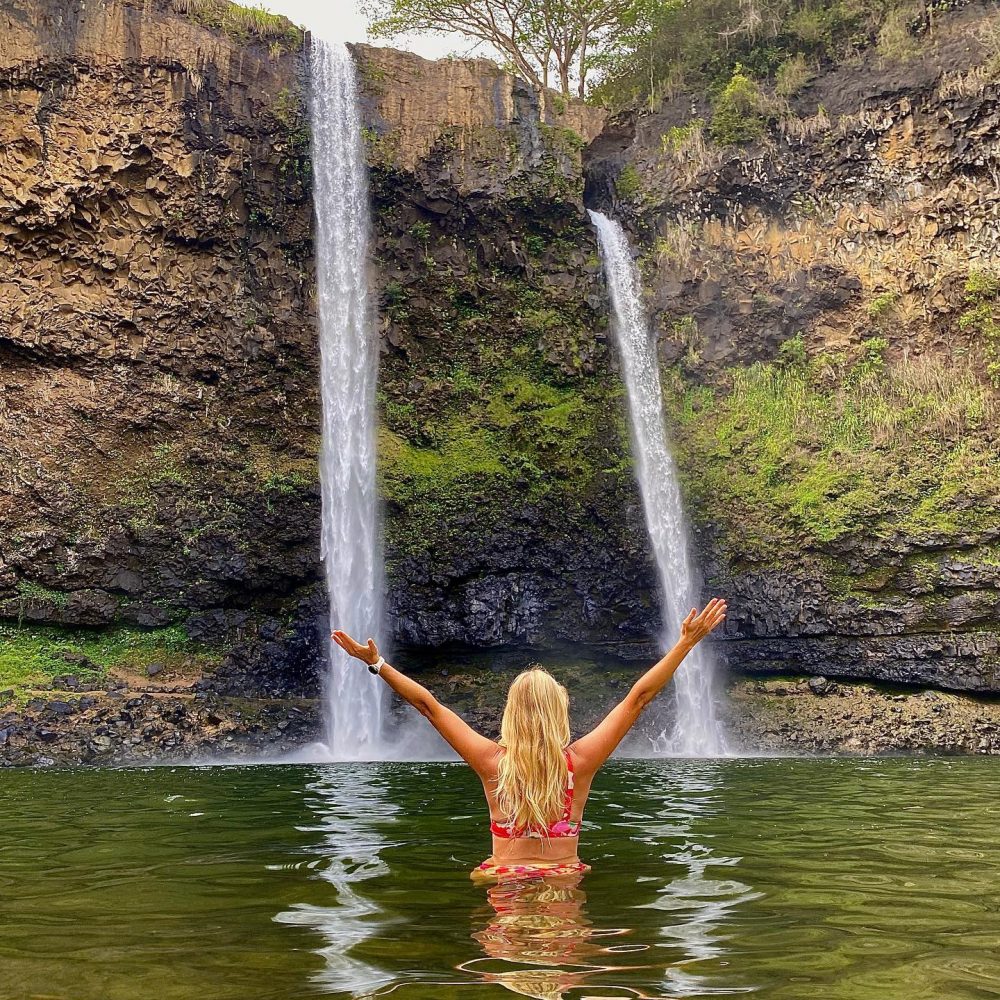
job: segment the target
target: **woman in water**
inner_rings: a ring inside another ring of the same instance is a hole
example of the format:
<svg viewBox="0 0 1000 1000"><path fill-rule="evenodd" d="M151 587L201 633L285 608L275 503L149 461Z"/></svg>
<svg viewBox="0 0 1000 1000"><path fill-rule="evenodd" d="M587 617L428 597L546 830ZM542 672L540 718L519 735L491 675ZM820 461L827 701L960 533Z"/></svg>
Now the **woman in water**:
<svg viewBox="0 0 1000 1000"><path fill-rule="evenodd" d="M567 692L545 669L526 669L511 684L502 718L499 742L480 735L455 713L440 703L430 691L386 663L371 638L365 646L338 629L331 636L349 655L359 659L428 720L481 779L489 808L494 853L473 872L473 878L501 879L571 875L590 870L577 855L582 816L594 775L636 722L643 710L669 681L687 654L725 619L726 602L713 598L700 613L693 608L682 624L678 643L637 681L622 701L589 733L571 744Z"/></svg>

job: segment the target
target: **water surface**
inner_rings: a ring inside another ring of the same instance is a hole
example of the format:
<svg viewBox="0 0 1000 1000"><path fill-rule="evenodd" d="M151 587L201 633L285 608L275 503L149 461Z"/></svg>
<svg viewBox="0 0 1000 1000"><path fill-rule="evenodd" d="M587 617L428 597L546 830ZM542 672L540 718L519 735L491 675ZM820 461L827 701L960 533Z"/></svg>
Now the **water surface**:
<svg viewBox="0 0 1000 1000"><path fill-rule="evenodd" d="M769 1000L929 1000L1000 996L1000 847L997 836L1000 760L970 759L617 761L598 778L587 815L583 852L594 871L579 882L488 891L469 882L468 872L488 850L478 781L462 765L441 763L176 769L0 772L0 997L87 1000L194 1000L389 995L402 998L714 997L750 993Z"/></svg>

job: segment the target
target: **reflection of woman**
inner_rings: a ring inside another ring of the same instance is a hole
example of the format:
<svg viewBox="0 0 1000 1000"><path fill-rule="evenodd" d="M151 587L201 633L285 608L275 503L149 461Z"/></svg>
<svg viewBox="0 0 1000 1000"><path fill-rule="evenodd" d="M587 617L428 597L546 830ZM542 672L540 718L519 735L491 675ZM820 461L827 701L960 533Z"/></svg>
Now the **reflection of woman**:
<svg viewBox="0 0 1000 1000"><path fill-rule="evenodd" d="M462 971L475 973L481 982L502 986L514 993L537 1000L564 1000L567 992L586 988L586 996L645 998L646 994L636 988L620 985L603 985L608 974L619 975L630 969L649 968L642 965L607 964L612 955L648 950L646 945L607 945L606 939L628 933L622 929L599 930L593 927L585 912L586 896L580 885L583 872L570 876L500 882L488 888L486 897L494 912L485 929L472 934L482 947L486 957L468 961L457 967ZM594 976L602 976L602 986L589 982Z"/></svg>
<svg viewBox="0 0 1000 1000"><path fill-rule="evenodd" d="M473 872L473 877L503 879L569 875L588 870L577 854L582 815L594 775L659 691L666 685L688 652L725 619L726 602L713 598L700 614L694 608L683 622L677 644L635 683L624 699L589 733L570 745L567 691L540 667L524 671L511 684L501 724L501 738L497 743L476 732L451 710L440 704L430 691L384 662L371 638L364 646L340 630L331 635L347 653L366 662L393 690L422 713L481 778L488 803L493 844L493 855Z"/></svg>
<svg viewBox="0 0 1000 1000"><path fill-rule="evenodd" d="M582 872L571 876L512 882L500 882L488 888L487 899L494 912L487 928L473 935L489 957L540 964L573 964L602 949L590 942L592 930L583 908L586 897L580 886Z"/></svg>

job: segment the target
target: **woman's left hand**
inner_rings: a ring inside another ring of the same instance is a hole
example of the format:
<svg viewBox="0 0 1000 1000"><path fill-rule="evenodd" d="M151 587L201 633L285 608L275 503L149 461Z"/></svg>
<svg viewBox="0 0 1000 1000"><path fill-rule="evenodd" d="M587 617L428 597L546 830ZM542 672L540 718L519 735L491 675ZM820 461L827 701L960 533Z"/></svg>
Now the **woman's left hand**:
<svg viewBox="0 0 1000 1000"><path fill-rule="evenodd" d="M363 645L355 640L342 630L335 630L330 633L332 639L351 656L357 658L370 665L375 664L380 657L375 643L371 637L367 641L367 645Z"/></svg>
<svg viewBox="0 0 1000 1000"><path fill-rule="evenodd" d="M725 621L727 609L726 600L713 597L700 613L694 607L681 624L681 640L692 647Z"/></svg>

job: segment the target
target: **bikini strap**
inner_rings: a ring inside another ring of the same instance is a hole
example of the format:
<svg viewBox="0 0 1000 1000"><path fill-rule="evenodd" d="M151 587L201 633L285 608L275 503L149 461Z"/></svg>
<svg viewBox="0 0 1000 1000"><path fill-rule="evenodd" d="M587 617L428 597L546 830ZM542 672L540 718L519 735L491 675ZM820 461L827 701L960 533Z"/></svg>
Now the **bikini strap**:
<svg viewBox="0 0 1000 1000"><path fill-rule="evenodd" d="M570 754L567 749L565 755L567 766L567 785L565 794L564 805L563 820L568 822L571 814L574 795L574 785L575 781L574 770Z"/></svg>

